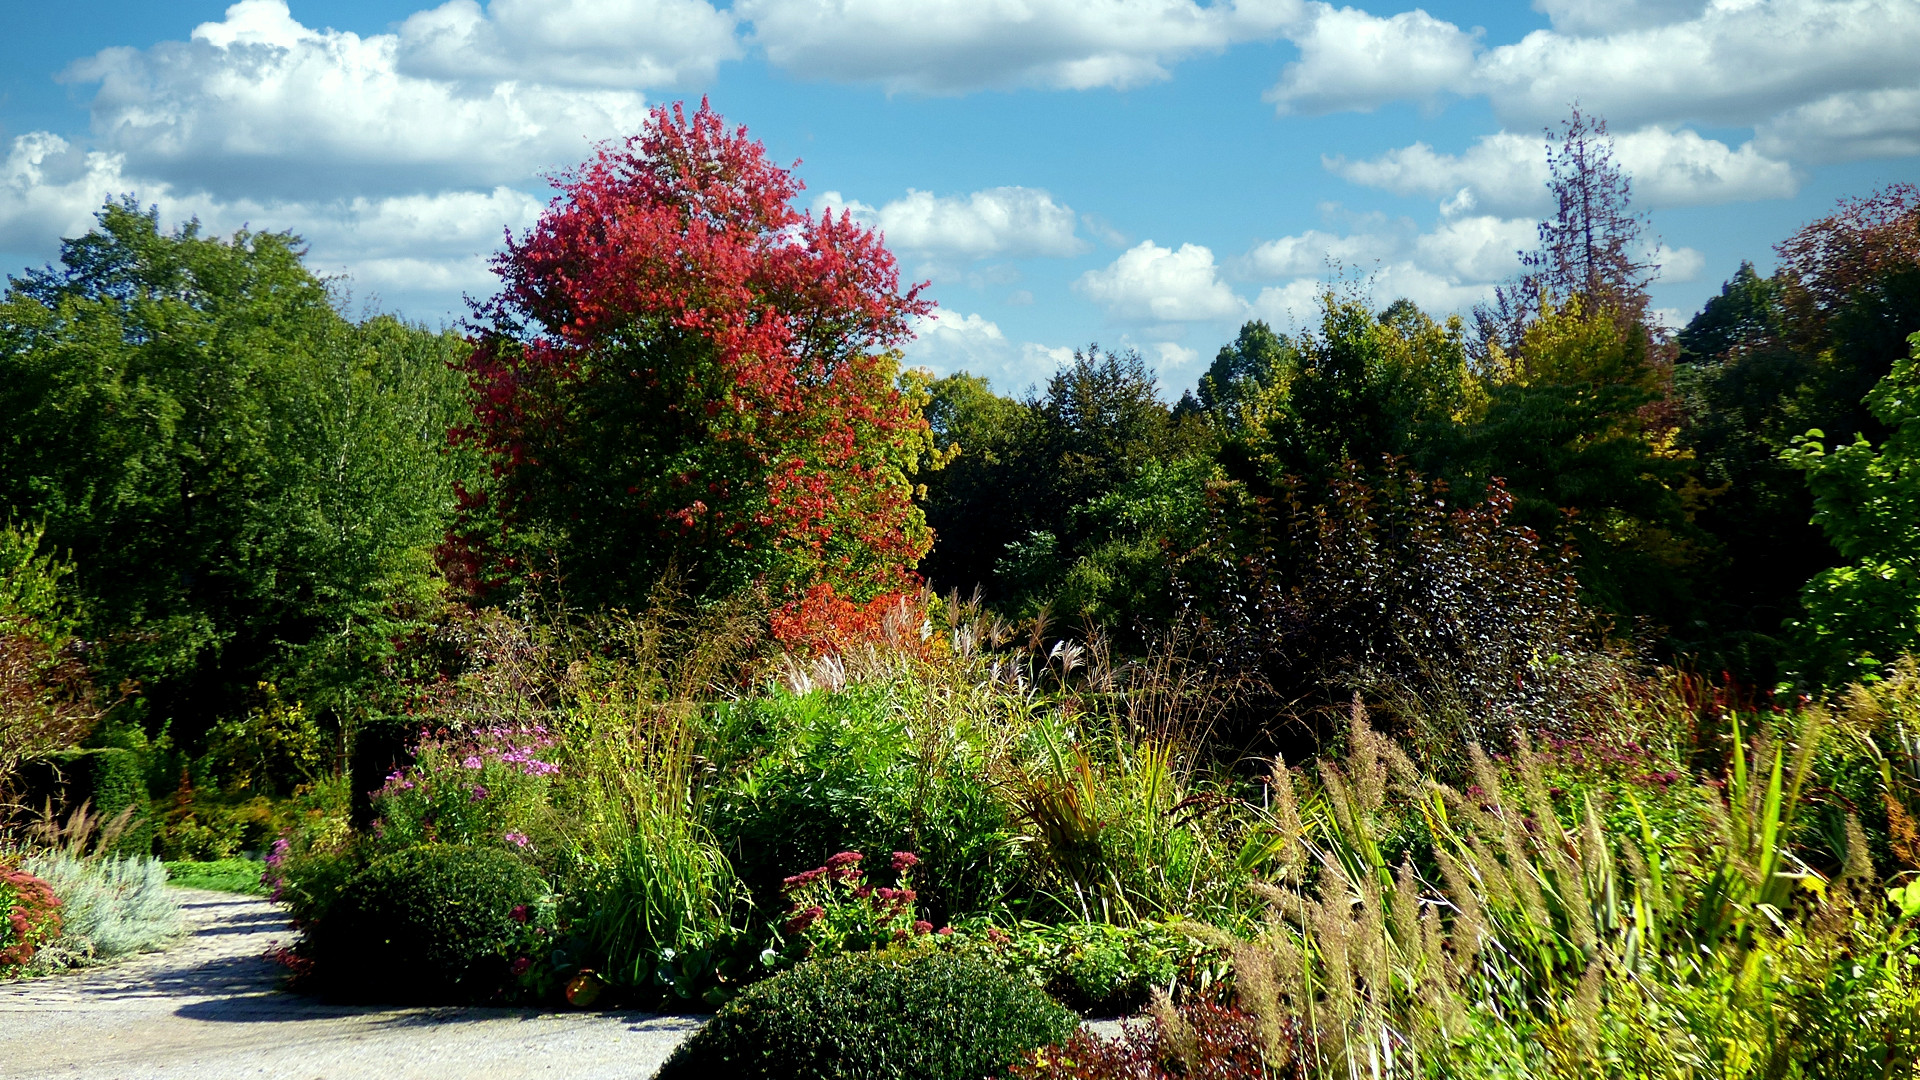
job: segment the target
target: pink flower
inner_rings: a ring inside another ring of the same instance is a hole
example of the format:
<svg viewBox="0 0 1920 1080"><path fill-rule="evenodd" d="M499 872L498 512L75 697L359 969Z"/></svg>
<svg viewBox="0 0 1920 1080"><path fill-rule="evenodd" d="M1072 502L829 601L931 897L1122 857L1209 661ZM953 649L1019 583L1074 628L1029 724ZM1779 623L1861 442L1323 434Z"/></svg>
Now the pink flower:
<svg viewBox="0 0 1920 1080"><path fill-rule="evenodd" d="M835 870L854 865L862 861L863 857L859 852L844 851L834 855L827 860L826 869Z"/></svg>
<svg viewBox="0 0 1920 1080"><path fill-rule="evenodd" d="M505 833L505 840L521 848L526 848L530 842L528 837L521 833L513 831L509 831Z"/></svg>
<svg viewBox="0 0 1920 1080"><path fill-rule="evenodd" d="M524 974L531 966L531 962L530 958L522 956L514 959L511 965L512 974L519 976Z"/></svg>
<svg viewBox="0 0 1920 1080"><path fill-rule="evenodd" d="M526 923L530 916L528 905L523 904L515 906L510 913L510 918L514 921L520 923Z"/></svg>
<svg viewBox="0 0 1920 1080"><path fill-rule="evenodd" d="M911 869L919 864L921 860L913 852L893 852L891 866L894 871L901 872Z"/></svg>
<svg viewBox="0 0 1920 1080"><path fill-rule="evenodd" d="M465 768L475 770L479 769L483 766L480 757L476 755L469 755L462 763Z"/></svg>
<svg viewBox="0 0 1920 1080"><path fill-rule="evenodd" d="M814 905L797 912L783 924L788 933L802 933L825 916L824 908Z"/></svg>
<svg viewBox="0 0 1920 1080"><path fill-rule="evenodd" d="M827 873L827 869L823 867L810 870L785 878L782 886L784 891L791 892L809 885Z"/></svg>
<svg viewBox="0 0 1920 1080"><path fill-rule="evenodd" d="M949 925L939 929L936 933L941 936L951 936L954 932L953 928Z"/></svg>
<svg viewBox="0 0 1920 1080"><path fill-rule="evenodd" d="M912 925L912 930L915 935L924 935L933 932L934 928L930 922L925 920L917 920Z"/></svg>

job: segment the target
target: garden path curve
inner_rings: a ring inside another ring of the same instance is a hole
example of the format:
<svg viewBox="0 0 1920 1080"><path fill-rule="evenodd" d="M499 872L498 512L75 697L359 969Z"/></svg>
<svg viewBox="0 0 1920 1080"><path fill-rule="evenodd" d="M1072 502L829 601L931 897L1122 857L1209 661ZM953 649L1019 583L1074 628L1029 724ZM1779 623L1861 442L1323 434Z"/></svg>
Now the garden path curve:
<svg viewBox="0 0 1920 1080"><path fill-rule="evenodd" d="M497 1008L375 1008L329 1005L278 990L279 969L263 957L270 946L291 941L283 914L260 898L178 889L193 935L165 952L37 980L0 983L0 1076L12 1080L385 1080L564 1077L570 1080L645 1080L680 1041L699 1027L699 1019L634 1013L563 1013Z"/></svg>

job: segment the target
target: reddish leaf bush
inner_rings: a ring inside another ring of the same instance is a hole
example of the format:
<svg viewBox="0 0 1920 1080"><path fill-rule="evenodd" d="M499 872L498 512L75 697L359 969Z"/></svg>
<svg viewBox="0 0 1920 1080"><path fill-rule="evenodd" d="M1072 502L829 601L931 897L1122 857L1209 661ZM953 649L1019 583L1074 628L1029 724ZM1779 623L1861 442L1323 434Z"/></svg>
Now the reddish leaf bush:
<svg viewBox="0 0 1920 1080"><path fill-rule="evenodd" d="M1176 1010L1162 1008L1159 1015L1128 1024L1120 1037L1111 1041L1085 1029L1077 1029L1066 1043L1039 1050L1010 1071L1014 1080L1276 1080L1297 1075L1296 1071L1273 1068L1262 1051L1263 1039L1254 1016L1227 1004L1199 1000ZM1283 1040L1292 1038L1293 1031L1281 1032Z"/></svg>
<svg viewBox="0 0 1920 1080"><path fill-rule="evenodd" d="M58 899L47 882L16 867L0 864L0 910L5 911L5 922L0 924L0 978L16 974L30 961L37 949L60 935L62 924Z"/></svg>
<svg viewBox="0 0 1920 1080"><path fill-rule="evenodd" d="M916 654L923 654L926 643L919 634L928 619L920 595L887 591L863 603L853 601L825 583L818 583L797 599L772 612L769 629L774 639L791 652L806 654L837 654L850 647L866 644L884 645Z"/></svg>

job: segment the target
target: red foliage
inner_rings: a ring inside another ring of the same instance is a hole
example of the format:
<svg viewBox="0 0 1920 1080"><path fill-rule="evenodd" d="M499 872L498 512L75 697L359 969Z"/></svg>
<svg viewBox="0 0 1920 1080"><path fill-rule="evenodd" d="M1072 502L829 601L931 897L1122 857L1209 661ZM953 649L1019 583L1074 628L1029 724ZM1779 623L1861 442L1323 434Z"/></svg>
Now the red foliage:
<svg viewBox="0 0 1920 1080"><path fill-rule="evenodd" d="M1178 1008L1176 1033L1155 1017L1129 1023L1120 1038L1110 1041L1085 1029L1077 1030L1065 1045L1046 1048L1011 1069L1013 1080L1273 1080L1300 1075L1297 1069L1273 1069L1261 1051L1257 1022L1251 1015L1227 1004L1199 1001ZM1290 1042L1296 1035L1291 1029L1285 1033Z"/></svg>
<svg viewBox="0 0 1920 1080"><path fill-rule="evenodd" d="M8 974L27 963L39 946L59 935L63 923L58 909L60 902L47 882L16 867L0 864L0 903L5 905L5 927L0 929L0 975Z"/></svg>
<svg viewBox="0 0 1920 1080"><path fill-rule="evenodd" d="M1891 270L1920 266L1920 187L1903 183L1892 185L1865 198L1843 200L1835 213L1808 225L1775 248L1781 258L1781 271L1794 282L1785 299L1795 318L1789 321L1804 335L1816 335L1856 292Z"/></svg>
<svg viewBox="0 0 1920 1080"><path fill-rule="evenodd" d="M478 445L492 466L486 491L460 491L464 524L443 550L451 574L478 591L558 560L575 597L636 603L657 575L676 567L707 593L759 584L784 601L819 583L862 599L915 584L911 569L931 543L906 476L929 436L919 400L896 389L897 346L909 338L909 319L932 309L916 286L901 292L895 261L877 234L843 214L814 216L790 205L803 185L740 128L729 130L705 103L689 118L680 105L657 108L640 135L601 148L593 160L556 180L561 191L536 226L494 259L503 289L479 314L490 322L465 364L475 398L476 422L451 437Z"/></svg>
<svg viewBox="0 0 1920 1080"><path fill-rule="evenodd" d="M823 582L813 585L804 595L780 608L770 615L771 636L789 651L806 654L836 654L849 647L865 644L884 644L919 656L926 647L918 634L927 617L919 593L885 592L861 604L840 595L832 586Z"/></svg>

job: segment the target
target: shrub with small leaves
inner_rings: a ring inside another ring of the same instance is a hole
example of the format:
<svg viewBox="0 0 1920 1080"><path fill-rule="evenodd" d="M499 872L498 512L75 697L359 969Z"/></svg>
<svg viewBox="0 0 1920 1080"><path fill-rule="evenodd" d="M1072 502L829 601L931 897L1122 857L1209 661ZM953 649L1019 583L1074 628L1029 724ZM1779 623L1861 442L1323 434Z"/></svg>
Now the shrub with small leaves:
<svg viewBox="0 0 1920 1080"><path fill-rule="evenodd" d="M1032 986L978 959L943 952L914 950L848 954L810 961L751 988L723 1008L709 1024L680 1047L657 1074L659 1080L724 1076L734 1080L972 1080L999 1074L1036 1047L1064 1041L1075 1028L1075 1017Z"/></svg>
<svg viewBox="0 0 1920 1080"><path fill-rule="evenodd" d="M58 899L47 882L19 868L0 864L0 912L5 912L0 924L0 978L15 976L25 967L39 947L60 935L62 922Z"/></svg>
<svg viewBox="0 0 1920 1080"><path fill-rule="evenodd" d="M382 856L360 872L308 930L299 951L313 962L313 986L329 996L351 1000L408 1003L486 1002L516 996L518 977L528 970L516 961L531 958L529 936L544 928L527 914L551 906L546 883L538 872L507 852L492 848L429 845Z"/></svg>

